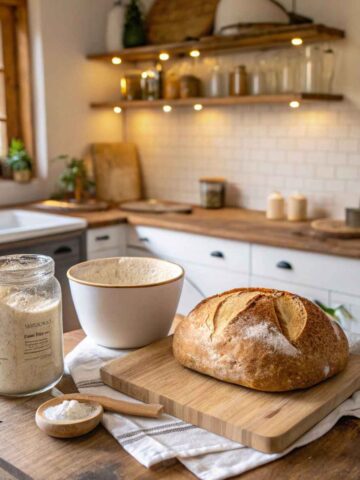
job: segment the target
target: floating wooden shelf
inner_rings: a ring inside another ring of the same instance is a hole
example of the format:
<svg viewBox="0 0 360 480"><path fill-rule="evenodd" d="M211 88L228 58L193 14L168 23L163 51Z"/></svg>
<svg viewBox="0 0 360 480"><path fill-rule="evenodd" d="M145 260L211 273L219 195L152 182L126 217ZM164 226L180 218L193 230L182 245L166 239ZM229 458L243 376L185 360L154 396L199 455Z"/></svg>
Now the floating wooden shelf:
<svg viewBox="0 0 360 480"><path fill-rule="evenodd" d="M91 103L91 108L98 109L102 109L119 107L123 109L160 108L166 105L170 105L173 107L182 107L193 106L197 104L204 106L225 106L238 105L261 104L289 104L296 101L300 103L305 103L323 101L339 101L343 100L343 95L333 94L314 94L297 93L293 94L259 95L253 95L233 97L219 97L209 98L201 97L182 99L171 100L163 99L150 101L142 100L127 101L121 100L114 102Z"/></svg>
<svg viewBox="0 0 360 480"><path fill-rule="evenodd" d="M280 27L274 27L250 33L233 36L217 36L205 37L197 41L191 41L162 45L150 45L125 49L117 52L94 54L88 55L87 59L94 60L111 61L113 57L118 57L125 62L133 62L154 60L158 60L160 53L168 53L171 57L175 57L187 55L193 50L198 50L203 54L220 53L290 47L292 46L292 39L297 38L301 38L304 44L337 40L345 37L344 31L319 24L308 24L304 25L296 25Z"/></svg>

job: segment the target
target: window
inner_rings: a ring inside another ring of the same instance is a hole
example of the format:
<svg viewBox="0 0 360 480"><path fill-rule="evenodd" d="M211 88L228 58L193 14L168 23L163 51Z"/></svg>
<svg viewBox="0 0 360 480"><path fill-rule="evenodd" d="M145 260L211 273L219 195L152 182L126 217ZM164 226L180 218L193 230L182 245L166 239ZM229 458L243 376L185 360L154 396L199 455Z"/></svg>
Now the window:
<svg viewBox="0 0 360 480"><path fill-rule="evenodd" d="M30 67L26 0L0 0L0 156L6 155L11 138L21 138L24 142L29 153L33 156L33 138L32 125Z"/></svg>

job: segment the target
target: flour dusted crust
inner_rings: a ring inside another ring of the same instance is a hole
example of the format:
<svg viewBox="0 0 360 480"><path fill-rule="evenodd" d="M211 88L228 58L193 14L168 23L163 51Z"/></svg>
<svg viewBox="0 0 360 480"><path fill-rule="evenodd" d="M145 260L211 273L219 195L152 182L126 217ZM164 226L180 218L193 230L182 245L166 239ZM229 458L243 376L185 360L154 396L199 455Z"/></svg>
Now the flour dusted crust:
<svg viewBox="0 0 360 480"><path fill-rule="evenodd" d="M263 391L285 391L309 387L331 377L345 368L348 358L348 343L345 335L340 327L329 319L321 309L305 298L283 291L258 288L244 288L232 290L204 300L180 323L174 335L173 352L177 360L186 367L209 375L224 381Z"/></svg>

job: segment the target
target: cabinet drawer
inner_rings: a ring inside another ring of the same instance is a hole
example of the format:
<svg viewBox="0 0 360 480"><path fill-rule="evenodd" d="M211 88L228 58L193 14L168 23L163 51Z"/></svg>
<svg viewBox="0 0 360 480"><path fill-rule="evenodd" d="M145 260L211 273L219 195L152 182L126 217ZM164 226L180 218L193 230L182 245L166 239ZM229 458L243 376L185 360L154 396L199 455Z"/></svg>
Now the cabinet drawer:
<svg viewBox="0 0 360 480"><path fill-rule="evenodd" d="M224 268L245 273L249 273L250 259L250 245L246 243L211 237L149 227L136 226L135 229L143 247L146 248L155 255L164 258L174 258L181 262L181 260L220 268Z"/></svg>
<svg viewBox="0 0 360 480"><path fill-rule="evenodd" d="M218 294L231 289L248 287L250 283L249 275L223 269L219 268L197 265L186 262L180 262L185 271L185 281L188 281L193 288L201 292L204 298L210 296Z"/></svg>
<svg viewBox="0 0 360 480"><path fill-rule="evenodd" d="M105 258L118 257L122 255L122 253L119 248L111 248L109 249L99 250L91 252L89 252L88 256L88 260L96 259L101 258Z"/></svg>
<svg viewBox="0 0 360 480"><path fill-rule="evenodd" d="M275 288L273 289L284 290L297 294L306 298L312 301L318 300L324 304L329 306L329 291L316 288L312 287L308 287L301 285L289 282L281 281L265 277L255 276L251 276L250 281L252 287Z"/></svg>
<svg viewBox="0 0 360 480"><path fill-rule="evenodd" d="M111 226L101 228L91 229L87 231L87 243L88 257L91 252L117 247L124 250L125 244L125 234L123 226Z"/></svg>
<svg viewBox="0 0 360 480"><path fill-rule="evenodd" d="M360 260L346 258L273 247L269 247L253 245L251 254L252 274L264 277L268 277L286 282L290 282L322 289L335 290L344 292L349 294L360 295Z"/></svg>

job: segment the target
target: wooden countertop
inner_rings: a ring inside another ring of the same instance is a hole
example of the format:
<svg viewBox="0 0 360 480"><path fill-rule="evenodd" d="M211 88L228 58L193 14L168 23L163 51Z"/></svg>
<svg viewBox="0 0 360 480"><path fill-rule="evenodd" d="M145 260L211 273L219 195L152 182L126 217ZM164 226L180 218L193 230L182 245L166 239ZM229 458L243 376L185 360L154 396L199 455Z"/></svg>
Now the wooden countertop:
<svg viewBox="0 0 360 480"><path fill-rule="evenodd" d="M124 451L112 436L101 426L86 436L70 440L61 440L48 437L36 428L34 421L35 408L51 397L48 393L33 397L12 400L0 397L0 478L10 478L28 480L57 480L72 479L83 480L88 479L101 480L105 479L138 480L188 480L196 478L179 463L175 461L168 462L151 469L146 469ZM281 459L235 478L243 480L312 480L320 479L335 480L358 480L360 476L360 420L349 417L341 419L331 431L316 441L304 447L298 449ZM64 334L65 353L71 351L84 337L84 333L80 330ZM58 387L64 392L76 391L74 385L69 377L65 377ZM11 471L13 476L7 475L3 471Z"/></svg>
<svg viewBox="0 0 360 480"><path fill-rule="evenodd" d="M264 212L235 208L227 208L216 210L207 210L195 206L192 214L174 213L156 214L125 212L118 209L112 209L105 211L81 213L69 213L69 215L80 217L87 220L89 228L94 228L127 222L132 225L143 225L168 229L260 244L287 248L360 259L360 239L353 239L347 240L321 237L311 229L310 222L269 221L265 217Z"/></svg>

